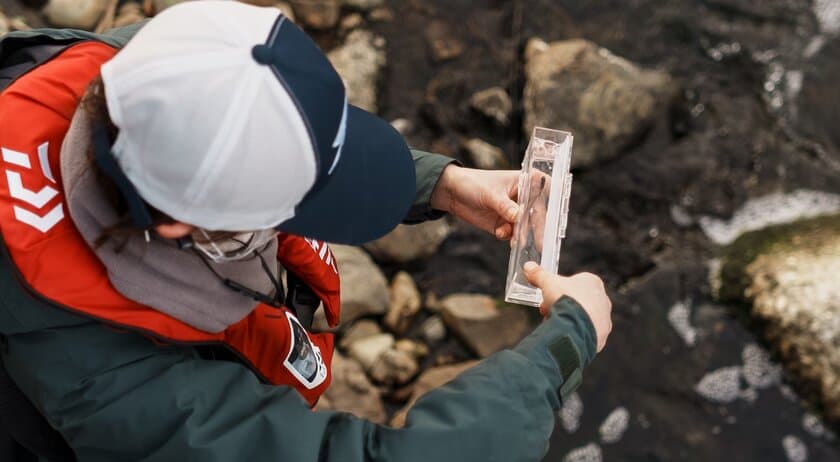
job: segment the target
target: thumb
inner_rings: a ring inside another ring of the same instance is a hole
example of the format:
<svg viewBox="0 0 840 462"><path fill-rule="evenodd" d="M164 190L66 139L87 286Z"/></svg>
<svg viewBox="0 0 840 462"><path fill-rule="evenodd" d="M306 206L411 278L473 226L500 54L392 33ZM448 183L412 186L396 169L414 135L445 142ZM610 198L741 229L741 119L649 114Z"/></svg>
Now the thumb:
<svg viewBox="0 0 840 462"><path fill-rule="evenodd" d="M532 261L525 263L523 268L523 272L529 283L538 288L543 288L548 284L551 274L536 263Z"/></svg>
<svg viewBox="0 0 840 462"><path fill-rule="evenodd" d="M518 213L518 207L517 203L504 194L494 194L491 199L491 208L501 217L508 222L512 223L516 221Z"/></svg>

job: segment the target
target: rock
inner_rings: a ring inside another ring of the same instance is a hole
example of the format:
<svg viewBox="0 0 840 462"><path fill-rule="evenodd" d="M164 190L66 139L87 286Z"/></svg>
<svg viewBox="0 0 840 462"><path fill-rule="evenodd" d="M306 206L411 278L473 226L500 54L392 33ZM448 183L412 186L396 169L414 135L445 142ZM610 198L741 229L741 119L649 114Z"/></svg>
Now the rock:
<svg viewBox="0 0 840 462"><path fill-rule="evenodd" d="M332 380L330 385L318 402L315 409L320 411L329 410L347 412L379 424L385 423L386 415L379 391L368 379L359 363L351 359L344 357L336 351L333 355L331 370L332 374Z"/></svg>
<svg viewBox="0 0 840 462"><path fill-rule="evenodd" d="M50 0L42 10L50 24L56 27L71 28L87 30L93 30L102 16L108 4L108 0Z"/></svg>
<svg viewBox="0 0 840 462"><path fill-rule="evenodd" d="M10 25L8 20L4 14L0 10L0 36L4 35L10 31Z"/></svg>
<svg viewBox="0 0 840 462"><path fill-rule="evenodd" d="M324 30L334 27L338 22L340 15L341 0L289 0L294 12L296 18L304 25L313 29Z"/></svg>
<svg viewBox="0 0 840 462"><path fill-rule="evenodd" d="M346 34L353 30L360 28L364 23L364 19L359 13L355 13L347 16L342 19L340 23L339 30L341 34Z"/></svg>
<svg viewBox="0 0 840 462"><path fill-rule="evenodd" d="M376 113L378 109L376 95L376 89L382 68L386 65L385 40L366 30L355 30L348 35L344 43L340 46L328 53L328 57L345 83L349 102L370 112Z"/></svg>
<svg viewBox="0 0 840 462"><path fill-rule="evenodd" d="M290 20L295 23L296 18L294 10L290 4L286 2L277 2L273 4L277 8Z"/></svg>
<svg viewBox="0 0 840 462"><path fill-rule="evenodd" d="M349 349L351 344L358 340L376 335L382 333L378 323L371 320L363 319L355 322L345 331L339 343L340 348L347 350Z"/></svg>
<svg viewBox="0 0 840 462"><path fill-rule="evenodd" d="M454 365L432 368L423 372L414 383L410 400L403 408L395 414L390 423L394 427L400 428L404 426L406 414L418 399L433 389L437 388L449 382L464 371L476 365L479 361L470 361Z"/></svg>
<svg viewBox="0 0 840 462"><path fill-rule="evenodd" d="M419 370L419 366L416 360L412 354L401 350L392 349L386 351L380 355L369 371L371 378L377 382L387 386L396 386L406 384L416 375Z"/></svg>
<svg viewBox="0 0 840 462"><path fill-rule="evenodd" d="M394 345L394 337L390 334L378 334L359 339L350 344L348 349L350 357L358 361L366 370L370 370L378 360L380 356L391 349Z"/></svg>
<svg viewBox="0 0 840 462"><path fill-rule="evenodd" d="M574 167L585 167L616 156L644 135L656 118L677 95L678 89L671 77L664 72L645 70L588 41L578 39L549 43L533 38L526 47L524 103L525 116L524 127L526 136L530 136L535 126L572 130L575 135Z"/></svg>
<svg viewBox="0 0 840 462"><path fill-rule="evenodd" d="M583 413L584 407L582 400L577 392L570 395L563 403L560 412L558 413L561 425L566 432L570 434L575 433L580 427L580 421Z"/></svg>
<svg viewBox="0 0 840 462"><path fill-rule="evenodd" d="M133 2L129 2L121 5L114 20L113 27L117 28L131 25L146 19L146 17L140 4Z"/></svg>
<svg viewBox="0 0 840 462"><path fill-rule="evenodd" d="M411 134L414 129L414 125L412 121L408 119L404 118L399 118L391 121L391 125L403 136Z"/></svg>
<svg viewBox="0 0 840 462"><path fill-rule="evenodd" d="M385 5L385 0L343 0L344 5L349 7L355 9L363 11L369 11L375 8L381 7Z"/></svg>
<svg viewBox="0 0 840 462"><path fill-rule="evenodd" d="M463 54L465 47L463 43L456 37L448 24L439 20L432 20L426 28L425 36L434 60L440 62L456 58Z"/></svg>
<svg viewBox="0 0 840 462"><path fill-rule="evenodd" d="M503 151L497 147L478 138L474 138L464 142L463 146L469 155L474 166L480 169L488 170L505 168L508 164Z"/></svg>
<svg viewBox="0 0 840 462"><path fill-rule="evenodd" d="M420 328L423 337L428 343L432 344L440 341L444 339L446 335L446 328L444 322L440 316L435 315L424 321Z"/></svg>
<svg viewBox="0 0 840 462"><path fill-rule="evenodd" d="M820 401L819 406L825 410L827 418L836 422L840 417L840 286L835 275L840 274L840 214L773 227L743 235L724 251L720 273L721 283L719 294L722 300L752 304L751 315L761 321L768 342L779 352L784 366L791 371L800 383L808 384ZM766 358L753 358L757 372L751 380L759 384L776 382L780 379ZM751 355L745 350L745 361Z"/></svg>
<svg viewBox="0 0 840 462"><path fill-rule="evenodd" d="M414 358L418 360L422 359L428 356L430 352L428 347L425 344L407 339L400 339L395 344L395 350L406 352Z"/></svg>
<svg viewBox="0 0 840 462"><path fill-rule="evenodd" d="M563 459L563 462L603 462L603 455L600 446L594 443L590 443L585 446L574 449L567 454Z"/></svg>
<svg viewBox="0 0 840 462"><path fill-rule="evenodd" d="M332 245L331 248L337 260L341 282L341 321L347 323L366 315L384 314L387 310L389 298L387 280L381 271L364 251L357 247L338 245Z"/></svg>
<svg viewBox="0 0 840 462"><path fill-rule="evenodd" d="M467 347L481 357L486 357L502 349L515 346L531 329L527 308L513 307L497 308L495 300L489 296L472 294L457 294L449 296L442 300L443 307L442 311L443 319L447 327L464 342Z"/></svg>
<svg viewBox="0 0 840 462"><path fill-rule="evenodd" d="M391 9L384 7L373 9L369 14L369 20L376 22L389 22L393 21L394 17L394 13Z"/></svg>
<svg viewBox="0 0 840 462"><path fill-rule="evenodd" d="M441 244L448 236L451 230L450 225L444 220L433 220L415 225L399 225L387 235L375 241L365 244L364 248L369 251L374 258L382 262L404 263L431 256L437 252Z"/></svg>
<svg viewBox="0 0 840 462"><path fill-rule="evenodd" d="M388 311L384 319L384 324L394 333L400 335L404 334L410 326L415 316L419 312L421 305L420 294L412 278L408 273L401 271L395 276L390 289L390 303Z"/></svg>
<svg viewBox="0 0 840 462"><path fill-rule="evenodd" d="M480 113L494 120L504 127L509 124L511 115L513 110L513 104L507 92L502 87L492 87L476 93L471 97L470 101L471 107Z"/></svg>
<svg viewBox="0 0 840 462"><path fill-rule="evenodd" d="M191 0L145 0L143 5L144 13L148 16L154 16L167 8L179 3Z"/></svg>
<svg viewBox="0 0 840 462"><path fill-rule="evenodd" d="M8 23L11 31L27 31L32 29L23 17L19 16L16 16L9 19Z"/></svg>
<svg viewBox="0 0 840 462"><path fill-rule="evenodd" d="M434 292L428 292L424 299L424 307L428 310L432 312L437 313L441 311L443 307L439 298Z"/></svg>
<svg viewBox="0 0 840 462"><path fill-rule="evenodd" d="M629 426L630 416L629 411L624 407L619 407L612 411L604 421L599 428L599 434L602 442L608 444L614 444L621 440L622 437Z"/></svg>

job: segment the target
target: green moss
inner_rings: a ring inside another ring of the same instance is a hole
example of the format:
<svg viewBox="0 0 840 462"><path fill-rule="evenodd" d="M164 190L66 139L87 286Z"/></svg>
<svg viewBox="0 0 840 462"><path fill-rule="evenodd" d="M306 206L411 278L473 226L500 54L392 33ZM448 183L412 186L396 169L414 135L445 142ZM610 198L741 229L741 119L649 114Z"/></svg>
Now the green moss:
<svg viewBox="0 0 840 462"><path fill-rule="evenodd" d="M808 242L810 238L824 232L840 233L840 215L830 215L783 225L775 226L744 234L733 243L724 249L721 258L720 280L721 284L717 299L721 301L740 304L750 302L744 298L744 291L751 283L750 279L746 272L746 268L760 255L779 251L789 247L802 245Z"/></svg>

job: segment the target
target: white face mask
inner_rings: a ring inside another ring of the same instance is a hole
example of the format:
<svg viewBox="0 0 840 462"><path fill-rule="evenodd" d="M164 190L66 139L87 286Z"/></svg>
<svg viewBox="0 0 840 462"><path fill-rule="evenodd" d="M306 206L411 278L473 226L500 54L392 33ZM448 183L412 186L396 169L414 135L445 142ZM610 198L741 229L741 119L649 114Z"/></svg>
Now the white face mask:
<svg viewBox="0 0 840 462"><path fill-rule="evenodd" d="M204 229L198 228L194 232L198 232L205 240L199 240L193 239L195 248L200 251L211 260L217 263L227 262L247 259L252 256L255 252L261 249L277 237L278 231L272 229L239 233L231 237L219 240L213 240Z"/></svg>

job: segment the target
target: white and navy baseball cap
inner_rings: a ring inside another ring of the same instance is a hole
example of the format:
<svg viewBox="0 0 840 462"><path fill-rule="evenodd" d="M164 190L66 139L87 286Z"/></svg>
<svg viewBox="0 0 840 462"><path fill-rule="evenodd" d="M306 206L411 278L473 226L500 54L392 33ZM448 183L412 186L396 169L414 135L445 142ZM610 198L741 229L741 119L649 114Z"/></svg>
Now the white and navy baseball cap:
<svg viewBox="0 0 840 462"><path fill-rule="evenodd" d="M208 229L237 231L275 228L295 234L336 242L357 244L384 235L404 218L415 195L415 174L410 152L403 138L385 121L349 104L342 80L314 42L276 8L257 7L231 1L184 2L165 10L143 27L114 58L101 68L109 114L120 131L110 150L122 174L145 202L180 221Z"/></svg>

